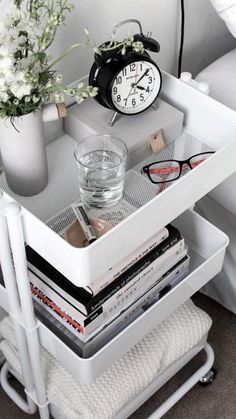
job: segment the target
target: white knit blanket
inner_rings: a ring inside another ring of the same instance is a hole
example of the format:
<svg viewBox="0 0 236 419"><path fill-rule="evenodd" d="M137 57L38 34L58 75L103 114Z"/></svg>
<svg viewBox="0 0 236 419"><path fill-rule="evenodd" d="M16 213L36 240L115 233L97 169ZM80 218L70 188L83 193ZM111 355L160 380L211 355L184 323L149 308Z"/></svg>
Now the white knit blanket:
<svg viewBox="0 0 236 419"><path fill-rule="evenodd" d="M43 347L41 351L42 365L48 397L51 403L55 403L68 419L111 419L129 402L134 398L155 379L157 375L195 346L210 329L212 322L209 316L195 305L190 299L167 319L151 332L101 375L90 385L79 384ZM0 348L11 366L20 374L21 370L16 347L15 336L11 319L7 316L0 324L0 333L4 339L0 344Z"/></svg>

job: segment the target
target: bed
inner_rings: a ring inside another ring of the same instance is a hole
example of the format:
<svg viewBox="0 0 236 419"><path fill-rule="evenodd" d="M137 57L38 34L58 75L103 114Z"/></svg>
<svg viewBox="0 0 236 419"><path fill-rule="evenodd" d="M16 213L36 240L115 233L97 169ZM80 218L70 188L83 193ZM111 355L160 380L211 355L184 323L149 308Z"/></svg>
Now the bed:
<svg viewBox="0 0 236 419"><path fill-rule="evenodd" d="M230 244L227 250L222 272L218 275L208 284L204 288L204 292L211 297L236 314L236 282L235 278L236 268L236 194L236 174L234 174L208 195L198 203L198 211L207 219L227 233L230 239ZM236 111L236 48L235 48L204 69L197 77L197 81L203 81L209 83L210 91L210 96ZM236 37L236 2L233 0L211 0L212 3L219 15L225 22L233 36ZM222 162L222 164L227 164L227 162Z"/></svg>

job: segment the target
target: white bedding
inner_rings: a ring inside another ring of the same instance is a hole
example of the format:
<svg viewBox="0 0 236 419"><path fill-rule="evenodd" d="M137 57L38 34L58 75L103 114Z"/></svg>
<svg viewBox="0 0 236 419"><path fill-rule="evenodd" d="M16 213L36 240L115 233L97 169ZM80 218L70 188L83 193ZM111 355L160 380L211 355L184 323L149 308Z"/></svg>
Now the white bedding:
<svg viewBox="0 0 236 419"><path fill-rule="evenodd" d="M224 20L228 28L234 37L236 37L236 1L234 0L210 0L212 4L221 18Z"/></svg>
<svg viewBox="0 0 236 419"><path fill-rule="evenodd" d="M225 232L230 237L230 243L227 250L222 272L204 287L204 292L211 297L236 314L236 174L234 174L213 191L205 198L198 203L198 210L202 215ZM208 82L210 87L210 96L236 111L236 49L234 49L213 63L201 72L197 78L200 81ZM222 164L227 164L227 162L222 162Z"/></svg>
<svg viewBox="0 0 236 419"><path fill-rule="evenodd" d="M203 70L197 77L197 80L202 81L209 83L210 91L210 96L236 111L236 52L236 48L223 56ZM236 47L236 41L235 44Z"/></svg>
<svg viewBox="0 0 236 419"><path fill-rule="evenodd" d="M195 306L189 299L186 303L137 344L133 348L111 367L104 372L97 380L90 385L79 384L51 355L42 348L42 362L48 398L53 403L70 419L111 419L119 412L121 408L152 382L157 375L195 346L208 332L212 323L210 317L203 311ZM4 339L0 344L0 348L11 366L20 374L20 368L13 325L9 316L0 322L0 333Z"/></svg>

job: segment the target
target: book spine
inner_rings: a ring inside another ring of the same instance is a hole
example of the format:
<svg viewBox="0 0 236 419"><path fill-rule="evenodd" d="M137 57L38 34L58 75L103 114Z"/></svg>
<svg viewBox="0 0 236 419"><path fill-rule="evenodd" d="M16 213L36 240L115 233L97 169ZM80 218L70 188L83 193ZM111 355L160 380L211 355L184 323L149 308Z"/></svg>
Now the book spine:
<svg viewBox="0 0 236 419"><path fill-rule="evenodd" d="M118 311L118 312L108 319L107 318L105 323L103 320L103 325L99 328L96 331L93 335L93 337L97 335L102 330L106 329L110 324L114 322L115 319L120 318L121 320L121 314L125 314L126 316L129 314L133 314L136 310L145 305L146 306L149 301L151 297L156 298L161 291L173 282L176 277L178 278L182 277L183 272L187 272L189 264L190 259L187 255L180 261L183 263L178 263L172 268L168 271L157 281L156 278L153 274L152 283L146 288L145 292L133 297L132 301L123 308Z"/></svg>
<svg viewBox="0 0 236 419"><path fill-rule="evenodd" d="M62 317L58 318L57 314L51 307L40 302L41 307L44 307L47 312L53 316L51 320L53 323L53 317L61 323L68 331L72 332L74 336L80 339L85 345L84 349L86 350L86 356L90 356L103 342L115 332L119 333L127 324L139 315L143 313L142 307L148 308L158 300L158 294L168 285L174 280L183 277L183 274L186 273L189 265L189 258L187 255L183 260L183 261L166 273L162 281L153 282L152 286L142 295L131 302L128 307L120 311L117 315L112 317L109 322L104 323L93 331L83 336L80 331L64 318ZM38 303L38 298L34 298Z"/></svg>
<svg viewBox="0 0 236 419"><path fill-rule="evenodd" d="M84 334L87 326L87 332L92 331L101 324L101 316L103 319L103 311L101 307L89 316L89 317L82 314L79 310L75 308L58 294L58 293L51 288L34 273L30 272L30 276L31 288L33 296L39 299L46 305L55 310L58 315L63 317L68 316L73 319Z"/></svg>
<svg viewBox="0 0 236 419"><path fill-rule="evenodd" d="M69 324L71 328L75 329L77 333L81 334L85 334L84 328L75 320L62 309L53 301L45 294L41 293L43 292L31 283L31 292L34 300L38 303L45 308L45 310L49 312L60 321L63 319L64 323L65 324Z"/></svg>
<svg viewBox="0 0 236 419"><path fill-rule="evenodd" d="M71 319L73 319L72 326L75 330L87 335L94 332L96 329L104 324L104 319L108 320L110 318L119 310L129 302L128 294L117 304L113 302L110 302L110 306L108 311L104 311L104 307L100 307L94 312L90 316L86 316L80 312L77 308L72 305L63 298L36 275L30 272L30 279L33 297L39 300L55 312L60 318L64 318L69 324ZM133 301L134 298L133 293L137 293L137 289L141 295L148 286L151 281L157 282L156 281L163 271L166 273L171 266L178 262L178 259L171 258L171 262L167 259L174 255L175 249L172 248L170 253L166 252L160 260L160 274L158 270L155 273L155 278L151 279L151 278L146 282L144 288L137 287L138 283L134 282L133 287L130 288L130 292Z"/></svg>
<svg viewBox="0 0 236 419"><path fill-rule="evenodd" d="M153 282L155 277L155 280L161 279L164 274L183 258L186 254L184 247L184 239L183 239L175 245L164 253L163 255L156 259L149 265L140 272L130 281L120 288L120 290L110 298L102 305L104 316L104 318L113 313L124 306L131 296L134 297L147 289Z"/></svg>
<svg viewBox="0 0 236 419"><path fill-rule="evenodd" d="M164 280L160 283L154 284L143 296L138 299L130 306L125 310L124 310L108 324L96 332L85 344L86 356L90 356L103 345L112 337L121 331L129 324L134 320L141 315L161 298L161 291L168 285L176 278L177 278L179 282L188 274L189 260L187 256L183 263L170 272Z"/></svg>
<svg viewBox="0 0 236 419"><path fill-rule="evenodd" d="M65 326L68 330L72 332L83 342L88 340L93 335L95 331L99 329L104 322L102 324L101 319L97 325L96 320L87 326L82 326L76 319L73 315L74 313L69 310L65 310L64 307L59 306L55 301L50 298L37 287L31 284L31 291L34 302L35 301L58 321Z"/></svg>
<svg viewBox="0 0 236 419"><path fill-rule="evenodd" d="M41 267L40 269L33 264L33 263L28 261L28 266L30 274L34 275L35 276L44 283L45 290L49 288L57 293L64 299L72 304L76 305L76 309L78 310L82 317L80 318L83 318L87 316L87 312L84 306L81 302L76 299L72 298L67 292L63 290L63 288L56 284L53 279L53 274L48 273L46 268L43 272Z"/></svg>
<svg viewBox="0 0 236 419"><path fill-rule="evenodd" d="M181 247L184 243L184 239L180 239L180 236L177 234L172 237L169 241L165 241L165 245L162 246L160 245L144 258L144 260L141 260L126 272L119 277L115 283L110 286L109 290L104 290L103 295L99 295L93 299L91 299L88 303L86 307L88 314L93 312L101 306L122 288L130 282L134 280L136 276L138 276L143 273L149 270L154 261L156 264L152 265L157 267L160 262L160 256L164 254L172 247L177 243L181 243Z"/></svg>
<svg viewBox="0 0 236 419"><path fill-rule="evenodd" d="M51 266L47 266L47 262L45 265L43 260L39 255L28 256L28 264L29 268L35 275L43 280L45 284L49 285L50 288L53 289L63 298L70 304L80 311L83 315L87 316L97 309L91 309L90 304L91 301L97 301L102 295L106 295L108 291L113 290L117 287L117 283L119 283L123 280L124 276L130 277L130 271L139 268L141 264L143 266L144 261L158 257L158 255L162 253L170 246L176 241L180 240L180 235L177 230L172 228L171 232L170 234L169 229L165 228L167 231L168 236L165 240L152 250L125 272L119 276L100 293L94 297L90 296L87 302L83 302L78 296L72 296L77 294L73 291L70 292L65 289L64 290L63 281L65 282L65 278L63 277L60 283L60 273ZM53 278L54 270L57 280L56 282ZM68 283L70 282L66 280Z"/></svg>
<svg viewBox="0 0 236 419"><path fill-rule="evenodd" d="M37 277L31 276L31 282L33 281L34 285L41 294L36 296L43 302L48 305L50 309L54 309L55 313L61 318L65 320L77 333L79 332L88 337L92 334L99 328L109 321L128 305L145 293L154 283L160 283L159 287L162 288L166 285L166 280L163 282L163 277L185 256L186 252L184 249L184 238L181 241L171 248L160 257L161 260L158 266L150 266L150 269L143 273L143 275L139 275L133 283L126 286L122 292L112 298L112 302L108 300L106 304L98 309L94 315L94 313L88 317L84 317L83 322L78 319L78 311L72 306L61 298L57 293L50 289L42 288L40 281ZM73 320L76 324L70 323L68 317ZM48 299L51 302L48 304ZM35 293L33 291L33 297ZM47 300L45 302L45 296Z"/></svg>
<svg viewBox="0 0 236 419"><path fill-rule="evenodd" d="M136 249L120 262L115 266L108 271L101 277L99 278L88 287L85 287L86 290L91 293L95 296L96 295L109 285L112 281L116 279L122 274L138 262L142 258L167 238L169 234L168 230L165 226L163 229L153 236L147 241Z"/></svg>

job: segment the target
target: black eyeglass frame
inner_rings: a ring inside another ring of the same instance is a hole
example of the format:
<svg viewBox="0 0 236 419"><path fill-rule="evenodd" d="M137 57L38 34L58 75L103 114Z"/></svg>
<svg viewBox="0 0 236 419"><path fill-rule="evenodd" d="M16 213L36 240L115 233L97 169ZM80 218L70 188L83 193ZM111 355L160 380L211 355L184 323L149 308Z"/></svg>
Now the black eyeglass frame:
<svg viewBox="0 0 236 419"><path fill-rule="evenodd" d="M181 177L183 165L186 164L189 166L190 170L193 170L194 168L195 167L191 167L191 163L190 162L192 158L202 155L209 154L213 154L216 152L214 151L207 151L209 152L204 152L196 154L185 160L178 160L172 159L157 161L149 164L145 166L141 169L141 173L145 173L153 184L159 184L172 182L177 180ZM157 181L153 181L153 180L150 174L149 169L152 166L159 163L164 163L166 162L174 162L178 163L180 167L180 171L178 176L176 178L169 180Z"/></svg>

